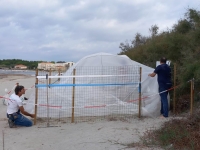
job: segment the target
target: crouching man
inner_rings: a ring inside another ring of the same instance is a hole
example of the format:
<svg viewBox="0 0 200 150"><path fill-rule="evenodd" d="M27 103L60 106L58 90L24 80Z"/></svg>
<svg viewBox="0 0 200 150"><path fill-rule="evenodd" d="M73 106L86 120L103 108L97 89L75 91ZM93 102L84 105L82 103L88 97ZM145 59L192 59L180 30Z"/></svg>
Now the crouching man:
<svg viewBox="0 0 200 150"><path fill-rule="evenodd" d="M11 95L9 101L8 99L7 114L9 126L11 128L15 127L15 125L20 126L24 126L29 127L33 125L32 121L21 114L28 116L29 116L33 118L35 117L35 114L31 114L25 111L23 106L22 104L22 100L20 98L21 95L25 94L25 91L24 86L18 85L15 89L15 93L14 93Z"/></svg>

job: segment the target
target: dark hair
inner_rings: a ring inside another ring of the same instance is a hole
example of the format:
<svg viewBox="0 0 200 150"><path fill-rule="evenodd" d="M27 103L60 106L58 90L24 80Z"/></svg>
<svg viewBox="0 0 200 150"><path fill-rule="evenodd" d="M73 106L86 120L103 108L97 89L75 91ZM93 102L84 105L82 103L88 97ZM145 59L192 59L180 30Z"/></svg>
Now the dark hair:
<svg viewBox="0 0 200 150"><path fill-rule="evenodd" d="M160 62L162 63L166 63L167 59L165 57L161 57L163 58L160 58Z"/></svg>
<svg viewBox="0 0 200 150"><path fill-rule="evenodd" d="M18 86L17 85L15 89L15 93L17 96L19 92L23 89L24 89L24 86L19 85Z"/></svg>

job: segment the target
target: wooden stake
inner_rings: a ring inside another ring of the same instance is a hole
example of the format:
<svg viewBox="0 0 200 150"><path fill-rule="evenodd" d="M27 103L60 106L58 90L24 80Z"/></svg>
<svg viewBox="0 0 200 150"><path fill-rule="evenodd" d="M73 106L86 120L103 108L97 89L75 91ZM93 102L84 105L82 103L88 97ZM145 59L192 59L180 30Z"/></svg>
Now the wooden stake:
<svg viewBox="0 0 200 150"><path fill-rule="evenodd" d="M173 111L174 115L175 113L176 109L175 111L176 105L176 88L174 88L173 95ZM174 64L174 87L176 87L176 64Z"/></svg>
<svg viewBox="0 0 200 150"><path fill-rule="evenodd" d="M52 72L51 68L50 67L49 74L50 77ZM51 78L49 78L49 84L51 84Z"/></svg>
<svg viewBox="0 0 200 150"><path fill-rule="evenodd" d="M34 125L36 125L37 120L36 122L37 118L37 111L38 97L38 87L36 87L37 84L38 86L38 77L37 79L38 73L38 69L36 69L36 71L35 78L36 76L35 80L35 112Z"/></svg>
<svg viewBox="0 0 200 150"><path fill-rule="evenodd" d="M73 86L72 95L72 114L71 123L74 123L74 106L75 92L75 86ZM76 69L74 69L73 71L73 75L74 77L75 75L76 71ZM73 79L73 84L75 84L75 77L74 78Z"/></svg>
<svg viewBox="0 0 200 150"><path fill-rule="evenodd" d="M49 88L48 83L48 74L46 74L46 89L47 91L46 91L47 105L47 127L49 127L49 104L48 93L48 86Z"/></svg>
<svg viewBox="0 0 200 150"><path fill-rule="evenodd" d="M194 92L194 79L192 79L191 82L191 96L190 109L190 115L193 115L193 110L194 98L194 94L193 96Z"/></svg>
<svg viewBox="0 0 200 150"><path fill-rule="evenodd" d="M60 67L59 69L58 72L59 70L58 76L60 76L61 72ZM58 78L58 81L60 81L60 78Z"/></svg>

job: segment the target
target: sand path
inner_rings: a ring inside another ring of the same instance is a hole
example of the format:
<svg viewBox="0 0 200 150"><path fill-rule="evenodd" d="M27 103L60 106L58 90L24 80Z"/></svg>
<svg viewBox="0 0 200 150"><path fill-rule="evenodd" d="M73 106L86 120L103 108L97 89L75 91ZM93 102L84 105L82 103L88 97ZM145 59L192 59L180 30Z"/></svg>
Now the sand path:
<svg viewBox="0 0 200 150"><path fill-rule="evenodd" d="M130 150L139 149L151 149L149 148L127 148L126 145L134 142L138 142L140 138L146 130L157 128L166 120L161 119L157 118L146 118L140 119L136 118L129 122L123 121L110 121L106 120L99 122L93 122L71 123L63 123L58 127L46 127L42 128L38 124L28 128L26 127L9 128L6 117L5 118L6 110L6 106L1 103L0 104L0 127L1 131L0 138L0 149L5 150L17 150L21 149L32 150L56 150L54 149L63 150L121 150L126 149ZM5 95L5 88L12 89L17 82L23 85L27 88L31 87L35 82L35 77L28 76L12 75L6 75L2 76L1 74L0 79L0 96ZM31 93L27 92L27 97Z"/></svg>

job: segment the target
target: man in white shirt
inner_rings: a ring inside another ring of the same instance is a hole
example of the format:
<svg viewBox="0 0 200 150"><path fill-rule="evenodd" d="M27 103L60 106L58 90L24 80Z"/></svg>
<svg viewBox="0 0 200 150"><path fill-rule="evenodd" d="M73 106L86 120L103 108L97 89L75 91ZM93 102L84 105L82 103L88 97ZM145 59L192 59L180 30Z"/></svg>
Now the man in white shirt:
<svg viewBox="0 0 200 150"><path fill-rule="evenodd" d="M29 127L32 126L32 122L31 120L27 118L22 115L23 114L27 116L29 116L33 118L35 117L35 114L31 114L25 111L23 106L22 104L22 100L20 98L21 95L25 94L25 91L24 86L18 85L15 89L15 93L14 93L11 95L9 100L8 101L7 112L7 116L9 119L8 118L9 127L11 128L15 126L16 125Z"/></svg>

